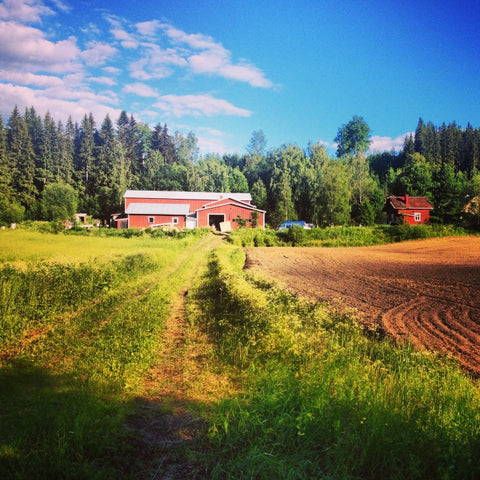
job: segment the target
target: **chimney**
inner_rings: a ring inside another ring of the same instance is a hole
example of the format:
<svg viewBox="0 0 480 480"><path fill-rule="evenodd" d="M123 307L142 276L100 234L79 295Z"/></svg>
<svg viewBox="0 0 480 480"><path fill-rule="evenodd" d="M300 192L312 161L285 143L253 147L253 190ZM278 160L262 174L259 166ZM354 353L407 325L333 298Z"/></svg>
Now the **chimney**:
<svg viewBox="0 0 480 480"><path fill-rule="evenodd" d="M409 194L405 194L405 203L408 207L409 201Z"/></svg>

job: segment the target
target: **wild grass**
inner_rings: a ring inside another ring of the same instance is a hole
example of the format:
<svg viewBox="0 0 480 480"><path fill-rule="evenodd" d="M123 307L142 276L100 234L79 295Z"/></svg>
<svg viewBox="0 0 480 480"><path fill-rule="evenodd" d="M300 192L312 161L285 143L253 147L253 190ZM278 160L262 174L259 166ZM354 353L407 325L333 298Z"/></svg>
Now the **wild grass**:
<svg viewBox="0 0 480 480"><path fill-rule="evenodd" d="M367 336L355 321L354 313L343 307L311 303L293 296L273 282L244 272L245 256L240 248L225 244L213 252L203 281L191 286L205 255L202 237L173 238L169 237L93 238L90 250L74 241L90 242L90 237L42 234L35 243L29 233L0 231L0 246L7 245L11 261L3 260L1 283L3 335L0 345L0 478L133 479L146 470L144 461L163 463L165 458L146 458L136 432L125 428L127 417L136 411L138 396L143 396L146 373L155 364L170 303L188 285L188 327L209 335L215 349L205 368L226 376L237 386L237 395L220 389L213 412L206 403L192 405L196 415L203 414L205 428L177 458L197 464L197 478L228 479L475 479L480 477L480 392L477 382L462 373L453 359L413 349L410 345L397 346L370 331ZM32 254L27 262L22 255Z"/></svg>
<svg viewBox="0 0 480 480"><path fill-rule="evenodd" d="M177 240L188 243L194 242L196 239L204 237L210 231L202 229L196 229L191 231L170 233L166 234L160 230L126 230L102 229L91 232L84 230L77 232L44 233L36 229L18 228L14 230L0 230L0 264L5 263L25 268L29 262L49 261L59 263L77 264L82 262L95 263L105 263L116 259L127 251L132 251L149 255L160 245L159 240L163 240L162 249L168 249L170 244L175 249L179 244Z"/></svg>
<svg viewBox="0 0 480 480"><path fill-rule="evenodd" d="M7 263L2 268L2 337L0 348L0 478L71 479L105 479L134 478L142 466L137 462L138 442L125 428L125 417L136 408L135 397L142 393L146 372L155 362L161 343L161 336L171 300L191 277L192 269L191 260L202 255L201 238L175 239L128 239L94 239L91 251L72 248L70 236L48 236L38 239L41 251L39 263L28 261L23 269ZM16 234L18 246L31 241L30 236L19 230ZM67 261L58 262L58 251L68 252ZM108 248L117 252L115 261ZM106 259L95 255L107 252ZM91 255L96 259L92 262L86 261Z"/></svg>
<svg viewBox="0 0 480 480"><path fill-rule="evenodd" d="M370 227L348 226L342 226L322 228L314 228L308 231L298 226L281 231L276 231L268 229L237 229L229 235L229 242L237 246L248 247L273 246L300 246L325 247L368 246L398 242L417 239L469 234L464 229L448 225L421 225L411 226L407 224L394 226L378 225Z"/></svg>
<svg viewBox="0 0 480 480"><path fill-rule="evenodd" d="M244 382L245 394L220 402L209 432L209 448L204 451L203 461L207 464L213 479L298 479L302 478L343 479L472 479L480 477L480 466L477 461L480 444L480 392L477 383L462 372L453 360L433 353L416 351L409 345L398 346L373 334L365 335L348 310L309 303L291 296L273 284L244 274L241 270L238 249L228 247L216 251L210 265L210 273L198 299L203 298L204 314L199 320L208 329L218 346L218 362L236 366L238 375Z"/></svg>

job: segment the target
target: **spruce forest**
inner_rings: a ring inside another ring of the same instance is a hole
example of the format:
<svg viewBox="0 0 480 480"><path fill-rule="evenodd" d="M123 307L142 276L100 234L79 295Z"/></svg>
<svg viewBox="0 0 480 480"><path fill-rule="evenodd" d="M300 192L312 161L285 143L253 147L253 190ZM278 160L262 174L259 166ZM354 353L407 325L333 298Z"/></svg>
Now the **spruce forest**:
<svg viewBox="0 0 480 480"><path fill-rule="evenodd" d="M336 156L332 157L321 143L311 143L304 148L292 143L267 149L267 140L262 130L254 131L244 154L200 155L195 134L170 133L166 124L157 124L153 129L123 111L114 122L107 116L99 126L92 115L85 115L80 125L70 119L64 124L56 120L47 112L42 118L32 106L22 114L16 106L6 122L0 117L0 224L6 225L24 220L60 220L72 217L75 212L84 212L107 225L111 214L123 212L123 194L127 189L240 192L251 192L253 204L267 212L267 223L274 228L286 219L302 219L322 227L334 225L369 225L385 222L384 201L390 195L427 196L434 207L431 221L480 229L480 129L468 124L465 129L453 123L437 126L419 119L415 133L406 137L402 151L367 154L370 143L370 129L362 117L355 116L352 120L338 129Z"/></svg>

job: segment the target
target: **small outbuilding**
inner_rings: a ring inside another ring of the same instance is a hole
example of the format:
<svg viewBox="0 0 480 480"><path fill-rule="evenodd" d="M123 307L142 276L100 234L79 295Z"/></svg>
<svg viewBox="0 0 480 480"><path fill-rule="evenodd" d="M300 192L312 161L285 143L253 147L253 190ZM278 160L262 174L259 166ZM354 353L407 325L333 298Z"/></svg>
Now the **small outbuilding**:
<svg viewBox="0 0 480 480"><path fill-rule="evenodd" d="M265 211L257 208L251 204L251 195L247 193L186 192L176 191L147 191L129 190L124 194L125 208L125 215L114 220L119 228L173 227L178 228L210 227L219 230L223 230L227 224L232 229L242 226L251 227L265 227Z"/></svg>
<svg viewBox="0 0 480 480"><path fill-rule="evenodd" d="M433 208L433 206L425 196L410 196L407 194L404 196L389 196L386 200L385 205L383 210L387 213L387 223L390 224L406 223L412 225L429 223L430 219L430 212Z"/></svg>

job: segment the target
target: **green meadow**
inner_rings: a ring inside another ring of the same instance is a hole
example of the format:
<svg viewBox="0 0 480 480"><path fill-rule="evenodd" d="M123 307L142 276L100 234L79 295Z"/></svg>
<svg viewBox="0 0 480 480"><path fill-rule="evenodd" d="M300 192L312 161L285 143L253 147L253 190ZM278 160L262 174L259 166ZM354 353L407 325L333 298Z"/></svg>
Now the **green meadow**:
<svg viewBox="0 0 480 480"><path fill-rule="evenodd" d="M477 381L463 373L452 359L432 353L415 351L409 344L399 347L372 332L365 334L355 320L354 312L296 298L270 280L249 274L244 268L244 250L204 231L181 237L156 237L145 233L129 237L51 234L20 230L0 232L0 479L123 479L154 478L271 479L473 479L480 478L480 392ZM178 297L185 301L185 328L181 345L192 353L190 376L187 364L175 399L148 396L146 387L163 347L166 321ZM172 441L161 421L173 417L180 404L195 427ZM146 449L138 439L164 433L167 437L160 448ZM209 396L190 401L202 381ZM142 430L131 428L131 418L142 419ZM201 358L201 368L193 375L196 358ZM216 384L205 381L210 373ZM151 415L145 418L145 403Z"/></svg>
<svg viewBox="0 0 480 480"><path fill-rule="evenodd" d="M135 478L139 467L130 439L124 427L126 416L134 411L134 399L142 395L145 377L161 347L161 335L172 299L195 277L205 255L203 247L208 239L202 232L182 238L154 238L146 236L128 238L59 235L18 230L0 232L1 259L0 278L0 478Z"/></svg>

